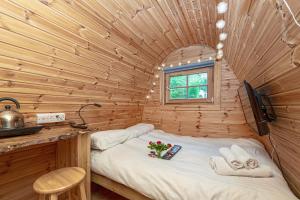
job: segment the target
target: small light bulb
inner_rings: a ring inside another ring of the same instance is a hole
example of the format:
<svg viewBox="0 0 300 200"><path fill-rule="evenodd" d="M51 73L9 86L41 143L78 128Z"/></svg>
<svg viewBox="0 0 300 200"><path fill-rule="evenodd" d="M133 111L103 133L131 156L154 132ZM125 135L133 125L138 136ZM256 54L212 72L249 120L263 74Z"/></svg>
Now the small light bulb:
<svg viewBox="0 0 300 200"><path fill-rule="evenodd" d="M223 56L223 50L219 49L221 50L218 50L217 55Z"/></svg>
<svg viewBox="0 0 300 200"><path fill-rule="evenodd" d="M152 93L154 93L154 90L152 89L149 91Z"/></svg>
<svg viewBox="0 0 300 200"><path fill-rule="evenodd" d="M173 67L173 64L171 64L170 67Z"/></svg>
<svg viewBox="0 0 300 200"><path fill-rule="evenodd" d="M212 60L212 57L209 57L209 60Z"/></svg>
<svg viewBox="0 0 300 200"><path fill-rule="evenodd" d="M164 63L160 66L165 67L165 64Z"/></svg>
<svg viewBox="0 0 300 200"><path fill-rule="evenodd" d="M147 95L146 98L149 99L150 97L150 95Z"/></svg>
<svg viewBox="0 0 300 200"><path fill-rule="evenodd" d="M199 62L201 62L201 59L196 60Z"/></svg>
<svg viewBox="0 0 300 200"><path fill-rule="evenodd" d="M223 33L225 32L221 33L220 32L219 39L221 41L223 41L227 39L227 33Z"/></svg>
<svg viewBox="0 0 300 200"><path fill-rule="evenodd" d="M155 86L156 84L156 82L154 82L151 84Z"/></svg>
<svg viewBox="0 0 300 200"><path fill-rule="evenodd" d="M178 64L179 66L183 64L181 63L180 61Z"/></svg>
<svg viewBox="0 0 300 200"><path fill-rule="evenodd" d="M218 49L222 49L224 46L224 44L220 42L220 43L217 44L216 48Z"/></svg>
<svg viewBox="0 0 300 200"><path fill-rule="evenodd" d="M157 74L156 73L155 78L159 78L159 75Z"/></svg>
<svg viewBox="0 0 300 200"><path fill-rule="evenodd" d="M218 20L216 24L216 27L219 29L223 29L225 26L225 22L222 18L221 20Z"/></svg>
<svg viewBox="0 0 300 200"><path fill-rule="evenodd" d="M220 15L221 14L225 13L228 9L228 4L225 2L221 2L219 3L218 3L217 7L217 11Z"/></svg>
<svg viewBox="0 0 300 200"><path fill-rule="evenodd" d="M192 62L189 60L186 62L189 64Z"/></svg>
<svg viewBox="0 0 300 200"><path fill-rule="evenodd" d="M223 55L217 55L217 59L219 60L223 58Z"/></svg>
<svg viewBox="0 0 300 200"><path fill-rule="evenodd" d="M161 67L157 67L158 70L161 70Z"/></svg>

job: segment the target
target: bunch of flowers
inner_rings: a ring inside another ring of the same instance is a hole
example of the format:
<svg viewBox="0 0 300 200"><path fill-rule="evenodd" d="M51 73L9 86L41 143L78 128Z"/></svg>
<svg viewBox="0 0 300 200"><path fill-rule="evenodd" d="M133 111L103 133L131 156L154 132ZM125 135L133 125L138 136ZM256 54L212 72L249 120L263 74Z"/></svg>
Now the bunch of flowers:
<svg viewBox="0 0 300 200"><path fill-rule="evenodd" d="M160 141L154 142L150 141L148 147L149 149L154 150L155 150L155 152L153 151L150 152L149 156L154 157L161 158L161 156L162 158L161 153L164 151L172 147L172 145L170 144L165 144Z"/></svg>

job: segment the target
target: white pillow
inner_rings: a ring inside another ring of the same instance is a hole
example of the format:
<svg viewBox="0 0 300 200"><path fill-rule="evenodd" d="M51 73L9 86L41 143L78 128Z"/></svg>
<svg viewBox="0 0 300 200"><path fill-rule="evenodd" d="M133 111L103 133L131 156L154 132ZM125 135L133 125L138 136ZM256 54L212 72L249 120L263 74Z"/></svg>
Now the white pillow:
<svg viewBox="0 0 300 200"><path fill-rule="evenodd" d="M136 137L140 136L149 132L153 130L154 130L154 125L150 124L142 123L138 123L140 124L137 124L133 126L128 127L126 130L128 130L130 133L129 139L130 137L130 139Z"/></svg>
<svg viewBox="0 0 300 200"><path fill-rule="evenodd" d="M95 132L96 133L91 134L91 145L92 149L106 150L107 149L122 143L128 139L130 135L130 132L125 129L119 129L115 130L111 130Z"/></svg>

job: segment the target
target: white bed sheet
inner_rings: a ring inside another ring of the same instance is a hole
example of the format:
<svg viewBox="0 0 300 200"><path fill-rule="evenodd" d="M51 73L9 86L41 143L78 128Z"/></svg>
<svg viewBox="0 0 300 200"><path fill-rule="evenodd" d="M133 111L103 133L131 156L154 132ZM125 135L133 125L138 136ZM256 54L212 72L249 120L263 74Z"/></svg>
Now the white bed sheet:
<svg viewBox="0 0 300 200"><path fill-rule="evenodd" d="M252 139L223 139L197 138L178 136L157 131L154 131L150 133L130 140L124 143L104 151L93 150L91 154L91 164L93 172L100 174L125 185L152 199L163 200L295 200L297 199L290 190L280 171L269 157L261 143ZM217 175L211 168L208 161L210 156L215 155L219 155L218 148L231 145L236 143L256 156L261 163L268 165L274 170L274 177L270 178L257 178L226 176ZM181 145L182 149L170 161L148 157L149 150L146 146L150 140L153 141L161 140L162 142Z"/></svg>

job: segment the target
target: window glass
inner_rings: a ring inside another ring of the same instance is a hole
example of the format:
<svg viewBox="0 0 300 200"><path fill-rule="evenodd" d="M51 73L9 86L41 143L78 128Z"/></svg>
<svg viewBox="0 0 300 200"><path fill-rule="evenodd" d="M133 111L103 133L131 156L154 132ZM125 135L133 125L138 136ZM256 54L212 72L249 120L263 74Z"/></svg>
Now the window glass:
<svg viewBox="0 0 300 200"><path fill-rule="evenodd" d="M188 98L196 99L194 98L200 98L200 87L189 87L188 90Z"/></svg>
<svg viewBox="0 0 300 200"><path fill-rule="evenodd" d="M172 88L182 86L186 86L187 82L186 80L187 76L185 75L183 76L174 76L170 77L170 88Z"/></svg>
<svg viewBox="0 0 300 200"><path fill-rule="evenodd" d="M187 88L177 88L173 89L170 89L170 98L173 99L185 99L186 97L186 92Z"/></svg>
<svg viewBox="0 0 300 200"><path fill-rule="evenodd" d="M167 103L171 103L198 102L212 102L213 88L213 73L212 75L213 69L211 68L201 68L197 69L186 70L167 74L165 76L167 80L166 82L165 95L165 99Z"/></svg>
<svg viewBox="0 0 300 200"><path fill-rule="evenodd" d="M200 98L207 98L208 96L208 86L200 86L199 97Z"/></svg>
<svg viewBox="0 0 300 200"><path fill-rule="evenodd" d="M188 85L191 86L207 85L207 73L196 73L198 74L194 74L188 75Z"/></svg>

